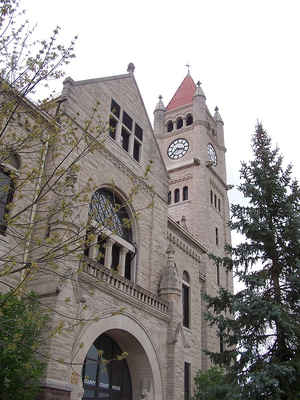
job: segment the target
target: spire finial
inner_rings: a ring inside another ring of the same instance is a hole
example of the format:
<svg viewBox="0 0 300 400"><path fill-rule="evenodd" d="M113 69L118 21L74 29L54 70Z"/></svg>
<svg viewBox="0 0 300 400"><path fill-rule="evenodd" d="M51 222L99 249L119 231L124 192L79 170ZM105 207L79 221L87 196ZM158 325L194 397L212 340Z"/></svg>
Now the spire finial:
<svg viewBox="0 0 300 400"><path fill-rule="evenodd" d="M202 83L202 82L199 81L201 80L198 80L197 85L197 87L200 87Z"/></svg>
<svg viewBox="0 0 300 400"><path fill-rule="evenodd" d="M162 100L163 96L161 95L158 96L158 97L160 101Z"/></svg>
<svg viewBox="0 0 300 400"><path fill-rule="evenodd" d="M218 112L219 110L218 106L215 107L215 112Z"/></svg>
<svg viewBox="0 0 300 400"><path fill-rule="evenodd" d="M188 74L190 74L190 69L191 65L187 63L185 66L186 66L188 70Z"/></svg>

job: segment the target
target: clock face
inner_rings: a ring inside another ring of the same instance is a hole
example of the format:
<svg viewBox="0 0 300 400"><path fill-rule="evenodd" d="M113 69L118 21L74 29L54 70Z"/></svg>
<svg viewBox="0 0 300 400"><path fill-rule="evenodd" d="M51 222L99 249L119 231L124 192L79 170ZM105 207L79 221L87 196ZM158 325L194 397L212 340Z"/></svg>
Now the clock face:
<svg viewBox="0 0 300 400"><path fill-rule="evenodd" d="M180 138L176 139L169 145L167 152L169 158L176 160L183 157L185 155L189 148L189 143L186 139Z"/></svg>
<svg viewBox="0 0 300 400"><path fill-rule="evenodd" d="M214 166L218 165L217 164L217 157L216 152L213 146L211 145L213 144L208 144L208 155L209 161L212 161Z"/></svg>

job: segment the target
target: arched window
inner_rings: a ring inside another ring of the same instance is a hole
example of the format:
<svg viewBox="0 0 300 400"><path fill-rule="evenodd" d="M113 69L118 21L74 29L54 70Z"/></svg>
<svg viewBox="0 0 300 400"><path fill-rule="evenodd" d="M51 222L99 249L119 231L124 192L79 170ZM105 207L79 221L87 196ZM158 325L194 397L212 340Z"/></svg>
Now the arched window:
<svg viewBox="0 0 300 400"><path fill-rule="evenodd" d="M89 210L89 216L95 221L100 224L105 228L121 237L129 242L132 241L132 234L130 224L130 220L125 206L123 205L121 200L111 191L107 189L98 189L92 197Z"/></svg>
<svg viewBox="0 0 300 400"><path fill-rule="evenodd" d="M173 120L172 122L171 120L167 122L167 132L169 132L173 131L174 127L173 124Z"/></svg>
<svg viewBox="0 0 300 400"><path fill-rule="evenodd" d="M178 188L174 190L174 202L176 203L180 201L180 192Z"/></svg>
<svg viewBox="0 0 300 400"><path fill-rule="evenodd" d="M101 188L95 192L92 197L89 209L90 225L89 231L93 233L91 237L96 236L95 242L91 243L87 239L87 245L84 253L87 257L97 261L98 264L117 271L121 275L128 279L134 279L134 274L136 247L133 241L132 219L130 217L125 204L114 192L106 188ZM88 232L87 237L90 237Z"/></svg>
<svg viewBox="0 0 300 400"><path fill-rule="evenodd" d="M183 315L183 326L189 328L190 328L190 281L188 273L185 270L183 274L182 289L182 295Z"/></svg>
<svg viewBox="0 0 300 400"><path fill-rule="evenodd" d="M183 200L188 200L188 187L186 186L184 187L183 188Z"/></svg>
<svg viewBox="0 0 300 400"><path fill-rule="evenodd" d="M186 117L186 125L189 126L193 124L193 118L192 114L188 114Z"/></svg>
<svg viewBox="0 0 300 400"><path fill-rule="evenodd" d="M181 129L183 126L183 120L180 116L176 121L176 129Z"/></svg>
<svg viewBox="0 0 300 400"><path fill-rule="evenodd" d="M116 342L105 333L97 338L89 350L85 359L82 371L82 378L84 390L83 400L94 399L105 399L109 400L118 399L132 400L132 387L129 369L126 360L119 357L122 353L122 351Z"/></svg>
<svg viewBox="0 0 300 400"><path fill-rule="evenodd" d="M211 189L210 194L210 201L212 205L213 203L213 192Z"/></svg>

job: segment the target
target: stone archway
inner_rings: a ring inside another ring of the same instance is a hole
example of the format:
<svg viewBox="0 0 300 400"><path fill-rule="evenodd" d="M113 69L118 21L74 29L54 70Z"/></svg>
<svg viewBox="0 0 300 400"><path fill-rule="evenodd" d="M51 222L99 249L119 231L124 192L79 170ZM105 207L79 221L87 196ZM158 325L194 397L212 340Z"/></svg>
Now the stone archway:
<svg viewBox="0 0 300 400"><path fill-rule="evenodd" d="M83 393L83 387L81 378L82 372L82 367L87 353L91 346L97 338L104 333L110 336L120 347L124 351L128 353L127 362L130 373L132 385L132 400L139 400L146 397L150 400L163 400L163 396L162 381L160 367L155 347L151 341L148 333L140 323L127 315L122 314L113 316L105 317L96 323L94 323L87 327L79 340L81 347L78 351L74 362L75 366L74 368L79 378L77 384L73 386L73 390L71 396L71 400L81 400Z"/></svg>

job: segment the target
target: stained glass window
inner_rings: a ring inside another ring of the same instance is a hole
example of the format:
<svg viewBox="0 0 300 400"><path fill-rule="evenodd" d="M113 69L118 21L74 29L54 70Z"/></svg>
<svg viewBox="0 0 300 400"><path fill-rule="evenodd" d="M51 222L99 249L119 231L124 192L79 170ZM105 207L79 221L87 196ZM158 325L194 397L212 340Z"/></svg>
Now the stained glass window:
<svg viewBox="0 0 300 400"><path fill-rule="evenodd" d="M114 193L106 189L98 189L92 197L90 205L89 214L95 221L101 224L106 228L128 241L131 241L131 230L129 224L129 218L126 209L122 204L122 203Z"/></svg>

